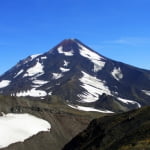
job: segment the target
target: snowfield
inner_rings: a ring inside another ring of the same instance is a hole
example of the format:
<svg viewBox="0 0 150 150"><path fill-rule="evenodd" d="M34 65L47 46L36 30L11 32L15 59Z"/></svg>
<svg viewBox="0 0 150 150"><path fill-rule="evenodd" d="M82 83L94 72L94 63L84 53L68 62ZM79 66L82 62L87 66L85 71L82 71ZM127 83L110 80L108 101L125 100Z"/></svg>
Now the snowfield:
<svg viewBox="0 0 150 150"><path fill-rule="evenodd" d="M82 71L83 76L79 79L82 84L81 87L85 89L85 92L81 93L83 94L78 94L79 99L80 97L81 102L94 102L98 100L100 94L101 96L104 93L108 95L112 95L110 90L109 89L105 84L105 81L103 81L86 73Z"/></svg>
<svg viewBox="0 0 150 150"><path fill-rule="evenodd" d="M80 55L87 58L92 62L93 62L94 66L93 70L94 72L98 72L98 71L102 70L102 69L105 65L105 64L104 60L103 62L104 58L94 52L93 52L80 44L78 44L80 48Z"/></svg>
<svg viewBox="0 0 150 150"><path fill-rule="evenodd" d="M41 119L29 114L15 114L9 113L11 114L3 114L3 116L0 116L0 148L3 148L8 146L11 144L19 142L23 142L27 139L33 136L34 135L38 134L40 132L49 132L51 127L51 126L48 121Z"/></svg>

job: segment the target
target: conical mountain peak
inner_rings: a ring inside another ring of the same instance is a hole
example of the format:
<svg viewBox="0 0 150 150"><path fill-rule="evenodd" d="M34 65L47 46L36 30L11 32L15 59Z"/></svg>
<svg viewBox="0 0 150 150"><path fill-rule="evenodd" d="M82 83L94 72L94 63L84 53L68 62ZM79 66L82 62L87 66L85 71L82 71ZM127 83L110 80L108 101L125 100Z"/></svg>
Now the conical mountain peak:
<svg viewBox="0 0 150 150"><path fill-rule="evenodd" d="M67 44L71 44L76 43L76 39L64 39L60 44L64 45Z"/></svg>
<svg viewBox="0 0 150 150"><path fill-rule="evenodd" d="M80 40L76 39L65 39L61 42L59 42L61 43L57 45L60 46L67 47L71 46L69 47L77 46L78 44L78 49L81 45L82 46L86 47L90 49L90 48L81 42Z"/></svg>
<svg viewBox="0 0 150 150"><path fill-rule="evenodd" d="M73 53L72 54L73 57L73 54L80 54L82 55L84 53L91 55L88 53L93 53L93 52L97 54L97 52L96 52L81 42L80 40L76 39L66 39L62 41L57 45L50 51L48 52L53 53L57 53L57 52L61 54L63 54L67 52Z"/></svg>
<svg viewBox="0 0 150 150"><path fill-rule="evenodd" d="M124 110L128 110L134 108L138 108L142 105L148 104L149 96L149 91L150 87L149 80L150 72L141 69L135 68L119 62L114 61L103 56L99 54L78 40L76 39L65 39L56 46L49 51L43 54L39 55L33 55L26 59L22 61L4 74L5 75L0 76L0 94L18 96L18 97L22 96L41 97L41 98L46 97L50 95L57 95L61 97L71 103L78 104L82 104L88 103L88 105L100 109L113 111L115 112ZM143 98L144 97L145 101L143 102L138 100ZM103 98L103 94L108 95ZM110 103L114 105L106 105ZM139 96L137 100L137 95ZM109 96L109 99L106 97ZM116 107L118 108L116 111Z"/></svg>

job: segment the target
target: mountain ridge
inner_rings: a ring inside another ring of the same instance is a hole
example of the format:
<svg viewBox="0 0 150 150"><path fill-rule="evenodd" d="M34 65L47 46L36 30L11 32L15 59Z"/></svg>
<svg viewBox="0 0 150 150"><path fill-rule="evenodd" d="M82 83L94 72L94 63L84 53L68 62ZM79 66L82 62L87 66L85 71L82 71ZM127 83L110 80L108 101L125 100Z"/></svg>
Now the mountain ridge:
<svg viewBox="0 0 150 150"><path fill-rule="evenodd" d="M69 142L69 143L64 146L63 150L115 150L142 150L140 149L148 150L150 147L150 124L149 120L150 114L150 107L144 107L139 109L130 111L131 112L122 113L110 116L105 116L101 118L92 120L87 128L81 132Z"/></svg>

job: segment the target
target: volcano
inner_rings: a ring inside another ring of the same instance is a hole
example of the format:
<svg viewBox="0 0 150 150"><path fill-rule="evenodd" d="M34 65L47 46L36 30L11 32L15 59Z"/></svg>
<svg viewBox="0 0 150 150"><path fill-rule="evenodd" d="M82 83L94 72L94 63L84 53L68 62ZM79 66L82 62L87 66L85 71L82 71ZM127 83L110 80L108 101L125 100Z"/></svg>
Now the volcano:
<svg viewBox="0 0 150 150"><path fill-rule="evenodd" d="M138 68L121 62L115 61L104 56L98 53L76 39L66 39L61 42L53 48L46 53L34 55L30 56L25 59L20 61L12 68L0 76L0 94L21 97L32 97L39 98L43 100L52 95L60 96L66 104L72 108L87 111L91 110L94 111L106 112L107 113L128 111L129 110L139 108L142 106L149 105L150 103L150 71Z"/></svg>

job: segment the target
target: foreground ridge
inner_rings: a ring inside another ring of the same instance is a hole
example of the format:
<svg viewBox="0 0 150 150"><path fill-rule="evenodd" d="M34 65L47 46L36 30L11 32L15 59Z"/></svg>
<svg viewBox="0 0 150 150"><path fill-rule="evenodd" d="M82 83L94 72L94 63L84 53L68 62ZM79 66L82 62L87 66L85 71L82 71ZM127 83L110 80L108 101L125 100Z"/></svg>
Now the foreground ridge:
<svg viewBox="0 0 150 150"><path fill-rule="evenodd" d="M141 109L125 113L102 118L93 120L85 130L79 134L74 138L67 144L65 146L62 150L98 150L96 149L103 150L132 150L145 149L149 149L150 147L150 124L149 120L150 116L150 107L146 107Z"/></svg>

